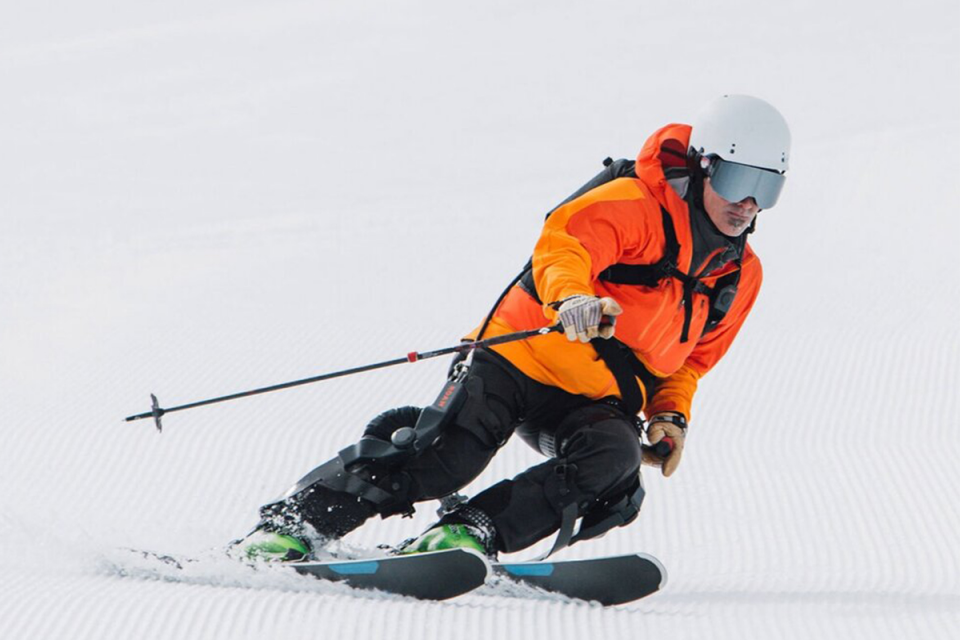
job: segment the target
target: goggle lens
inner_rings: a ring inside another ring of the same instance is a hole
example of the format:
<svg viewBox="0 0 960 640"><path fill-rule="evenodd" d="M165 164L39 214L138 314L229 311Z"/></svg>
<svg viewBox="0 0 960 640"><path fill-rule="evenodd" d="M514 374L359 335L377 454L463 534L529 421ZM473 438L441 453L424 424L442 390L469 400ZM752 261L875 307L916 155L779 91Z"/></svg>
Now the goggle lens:
<svg viewBox="0 0 960 640"><path fill-rule="evenodd" d="M782 190L786 175L771 170L725 161L717 157L711 157L707 170L707 174L711 181L711 186L721 197L730 202L739 202L749 197L753 197L760 209L769 209L775 205Z"/></svg>

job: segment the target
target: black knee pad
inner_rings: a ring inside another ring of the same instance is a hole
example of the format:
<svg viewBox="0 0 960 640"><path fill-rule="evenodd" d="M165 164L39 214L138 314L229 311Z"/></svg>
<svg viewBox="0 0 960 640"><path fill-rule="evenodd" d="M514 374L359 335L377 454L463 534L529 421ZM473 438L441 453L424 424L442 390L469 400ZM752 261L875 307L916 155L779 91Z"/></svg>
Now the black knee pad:
<svg viewBox="0 0 960 640"><path fill-rule="evenodd" d="M571 438L579 431L610 420L625 423L628 427L626 431L628 435L632 434L635 441L639 438L639 432L634 425L634 421L618 408L605 402L595 402L571 411L559 424L539 424L527 422L518 425L516 431L527 444L544 455L551 457L562 457Z"/></svg>
<svg viewBox="0 0 960 640"><path fill-rule="evenodd" d="M540 431L538 441L543 452L558 456L557 462L575 469L575 474L567 474L566 480L570 497L562 496L564 504L576 499L580 504L581 511L588 508L597 501L602 501L634 484L640 469L642 454L641 442L634 421L613 406L597 403L580 408L568 415L553 432ZM564 478L550 478L545 488L552 503L559 505L556 489L547 486L560 487L559 481Z"/></svg>
<svg viewBox="0 0 960 640"><path fill-rule="evenodd" d="M562 450L565 458L578 465L580 470L578 481L584 489L601 497L618 488L631 483L640 470L642 455L642 445L633 425L621 419L606 419L576 430L562 442Z"/></svg>
<svg viewBox="0 0 960 640"><path fill-rule="evenodd" d="M591 424L574 432L562 442L562 449L565 455L573 455L577 447L581 446L577 441L578 437L588 436L592 441L591 450L601 450L615 452L620 464L637 469L640 465L642 456L642 446L640 437L633 424L618 418L612 418Z"/></svg>
<svg viewBox="0 0 960 640"><path fill-rule="evenodd" d="M389 442L394 431L403 427L414 427L422 411L422 407L405 406L384 411L369 422L364 431L364 436L374 437Z"/></svg>

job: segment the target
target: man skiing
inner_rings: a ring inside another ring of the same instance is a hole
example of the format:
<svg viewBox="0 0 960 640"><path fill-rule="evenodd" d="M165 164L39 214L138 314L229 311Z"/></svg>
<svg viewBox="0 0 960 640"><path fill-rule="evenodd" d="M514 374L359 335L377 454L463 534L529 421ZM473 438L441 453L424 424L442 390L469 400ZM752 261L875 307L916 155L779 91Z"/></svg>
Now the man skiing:
<svg viewBox="0 0 960 640"><path fill-rule="evenodd" d="M559 531L556 548L570 542L575 521L596 534L634 519L642 497L641 462L661 467L664 477L674 474L681 461L693 397L700 379L725 355L753 305L761 283L761 264L746 241L759 211L775 205L788 170L790 137L786 122L775 108L756 97L728 95L709 103L692 125L667 124L649 138L634 163L618 160L548 216L527 270L510 286L472 339L561 324L564 331L476 351L453 368L449 385L432 408L403 407L382 413L368 425L361 441L306 476L281 499L262 508L260 525L241 543L249 556L294 560L309 556L312 544L342 537L373 516L412 513L415 502L449 497L476 478L514 431L549 459L462 502L447 501L449 509L425 534L401 547L404 553L465 546L489 555L520 550ZM641 445L640 414L647 418L646 438L657 450Z"/></svg>

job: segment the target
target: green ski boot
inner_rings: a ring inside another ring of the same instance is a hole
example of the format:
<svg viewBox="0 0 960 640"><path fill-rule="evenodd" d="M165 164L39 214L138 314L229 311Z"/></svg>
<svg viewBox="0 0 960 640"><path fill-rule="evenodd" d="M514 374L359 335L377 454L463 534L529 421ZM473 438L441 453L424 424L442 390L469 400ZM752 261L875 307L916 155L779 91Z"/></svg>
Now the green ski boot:
<svg viewBox="0 0 960 640"><path fill-rule="evenodd" d="M241 553L249 560L261 560L278 562L294 562L308 559L311 552L310 544L304 539L291 535L261 530L257 530L240 542Z"/></svg>
<svg viewBox="0 0 960 640"><path fill-rule="evenodd" d="M488 551L482 541L482 534L480 530L469 525L456 524L434 526L419 537L403 545L400 549L400 554L410 554L458 548L466 548L475 550L484 555L488 555Z"/></svg>

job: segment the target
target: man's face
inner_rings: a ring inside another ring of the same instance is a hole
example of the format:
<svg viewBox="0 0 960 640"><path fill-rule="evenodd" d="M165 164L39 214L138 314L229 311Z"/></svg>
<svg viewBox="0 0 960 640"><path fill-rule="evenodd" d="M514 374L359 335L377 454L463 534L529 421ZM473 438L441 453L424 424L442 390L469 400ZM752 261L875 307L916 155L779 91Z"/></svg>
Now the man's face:
<svg viewBox="0 0 960 640"><path fill-rule="evenodd" d="M711 186L710 179L706 178L704 182L704 206L709 217L716 227L725 235L732 237L739 237L750 225L760 210L754 198L749 197L737 203L733 203L722 198Z"/></svg>

